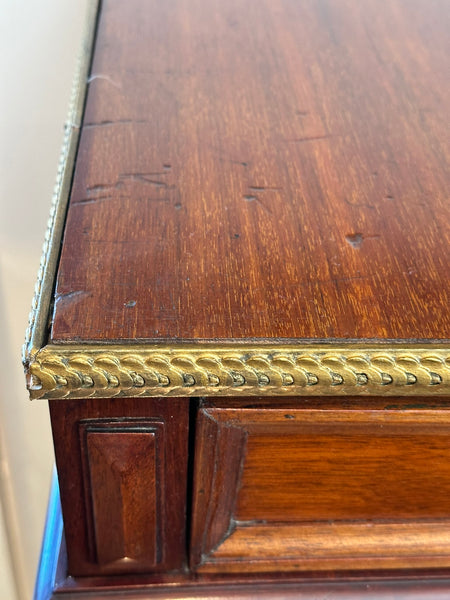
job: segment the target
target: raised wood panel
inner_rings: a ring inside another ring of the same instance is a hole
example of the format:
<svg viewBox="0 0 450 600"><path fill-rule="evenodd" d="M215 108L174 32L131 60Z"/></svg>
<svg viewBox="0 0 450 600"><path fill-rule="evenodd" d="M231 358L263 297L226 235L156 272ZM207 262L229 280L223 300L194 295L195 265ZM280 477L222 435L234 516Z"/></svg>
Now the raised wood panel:
<svg viewBox="0 0 450 600"><path fill-rule="evenodd" d="M161 559L160 532L163 520L161 497L164 497L164 473L161 462L162 436L164 423L148 421L105 422L89 422L79 424L84 456L84 476L86 500L91 511L88 520L91 526L90 536L95 558L99 564L109 564L117 561L127 563L136 562L140 568L145 565L152 569Z"/></svg>
<svg viewBox="0 0 450 600"><path fill-rule="evenodd" d="M342 423L330 416L329 423L304 422L285 426L285 431L270 431L253 425L249 434L245 464L235 516L240 521L257 519L286 520L369 519L373 518L388 519L443 517L450 517L450 425L429 431L422 424L378 422L375 417L362 423Z"/></svg>
<svg viewBox="0 0 450 600"><path fill-rule="evenodd" d="M200 410L195 464L193 530L191 561L202 571L345 569L450 566L450 550L444 542L450 538L450 411L432 410L281 409L267 408L263 410L249 409L205 408ZM200 536L201 526L218 527L211 512L218 501L214 472L221 472L220 493L228 494L229 521L219 520L223 537L216 545L206 543L208 535ZM245 441L240 461L226 461L231 430L235 437ZM216 445L215 452L205 453L204 448Z"/></svg>
<svg viewBox="0 0 450 600"><path fill-rule="evenodd" d="M50 403L56 460L58 469L68 557L69 574L82 576L184 570L186 562L186 516L189 400L172 398L170 402L158 399L93 399Z"/></svg>

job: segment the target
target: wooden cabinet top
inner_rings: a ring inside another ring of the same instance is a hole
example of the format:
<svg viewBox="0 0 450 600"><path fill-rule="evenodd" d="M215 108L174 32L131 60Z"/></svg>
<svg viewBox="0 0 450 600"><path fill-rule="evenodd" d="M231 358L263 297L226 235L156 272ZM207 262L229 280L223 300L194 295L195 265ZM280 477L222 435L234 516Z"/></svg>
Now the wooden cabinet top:
<svg viewBox="0 0 450 600"><path fill-rule="evenodd" d="M448 76L449 16L447 0L329 1L266 0L102 1L87 80L86 103L80 126L61 254L57 266L55 295L49 306L50 327L44 341L54 347L140 344L174 348L179 344L283 345L302 344L373 344L385 347L402 341L410 349L438 344L450 338L449 295L449 80Z"/></svg>

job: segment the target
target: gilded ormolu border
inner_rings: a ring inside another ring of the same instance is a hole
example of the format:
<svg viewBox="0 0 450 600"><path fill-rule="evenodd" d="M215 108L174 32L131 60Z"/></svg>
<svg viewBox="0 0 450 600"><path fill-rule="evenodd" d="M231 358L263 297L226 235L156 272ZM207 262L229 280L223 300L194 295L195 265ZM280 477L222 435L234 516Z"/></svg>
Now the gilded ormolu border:
<svg viewBox="0 0 450 600"><path fill-rule="evenodd" d="M265 395L288 396L355 395L394 396L443 395L450 393L450 350L442 346L434 345L418 347L345 344L337 346L325 343L320 345L286 345L272 346L242 343L237 345L214 343L191 345L177 343L171 346L165 345L49 345L36 353L28 367L28 385L31 397L52 399L63 398L160 396L246 396Z"/></svg>
<svg viewBox="0 0 450 600"><path fill-rule="evenodd" d="M172 344L92 345L46 345L54 283L78 143L95 34L99 2L91 0L81 59L63 146L58 176L24 348L24 364L31 398L69 398L133 396L228 396L294 395L309 396L332 395L400 395L409 396L450 394L450 351L447 345L413 343L409 344L385 343L362 344L335 342L316 344L297 342L268 344L240 341L235 344L225 342L192 344L177 342Z"/></svg>

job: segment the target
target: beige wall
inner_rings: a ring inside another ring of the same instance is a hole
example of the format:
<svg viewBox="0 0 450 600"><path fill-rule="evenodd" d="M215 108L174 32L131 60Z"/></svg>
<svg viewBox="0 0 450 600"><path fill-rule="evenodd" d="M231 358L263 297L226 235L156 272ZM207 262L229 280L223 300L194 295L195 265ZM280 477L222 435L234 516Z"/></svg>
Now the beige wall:
<svg viewBox="0 0 450 600"><path fill-rule="evenodd" d="M84 18L86 0L0 0L0 281L0 562L0 600L23 600L31 598L39 554L53 458L47 408L44 402L29 403L25 390L20 356L40 255L54 183L75 66Z"/></svg>

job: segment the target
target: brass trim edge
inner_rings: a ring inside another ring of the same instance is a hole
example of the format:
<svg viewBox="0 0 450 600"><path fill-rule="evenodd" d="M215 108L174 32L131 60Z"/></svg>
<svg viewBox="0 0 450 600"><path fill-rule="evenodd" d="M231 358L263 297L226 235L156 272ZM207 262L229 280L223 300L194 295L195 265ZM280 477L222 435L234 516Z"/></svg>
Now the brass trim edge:
<svg viewBox="0 0 450 600"><path fill-rule="evenodd" d="M90 0L86 28L66 126L57 177L23 352L28 388L31 398L64 399L96 397L179 396L291 396L356 395L393 396L446 395L450 394L450 349L442 344L414 344L396 345L333 342L317 344L302 343L286 345L276 343L272 345L241 342L234 346L229 343L188 344L183 343L155 345L47 344L47 340L53 290L79 138L100 0Z"/></svg>
<svg viewBox="0 0 450 600"><path fill-rule="evenodd" d="M36 283L22 353L22 359L26 369L34 354L46 343L55 275L57 270L60 248L71 185L81 126L87 89L88 77L94 43L99 5L100 0L89 0L81 47L74 79L62 146L56 180Z"/></svg>
<svg viewBox="0 0 450 600"><path fill-rule="evenodd" d="M339 396L343 395L390 396L450 395L450 349L442 345L391 347L350 343L337 346L325 343L316 345L305 344L272 346L252 344L229 345L217 344L162 346L135 345L130 346L84 345L48 345L35 354L28 368L28 387L31 398L68 399L95 397L224 396L293 396Z"/></svg>

